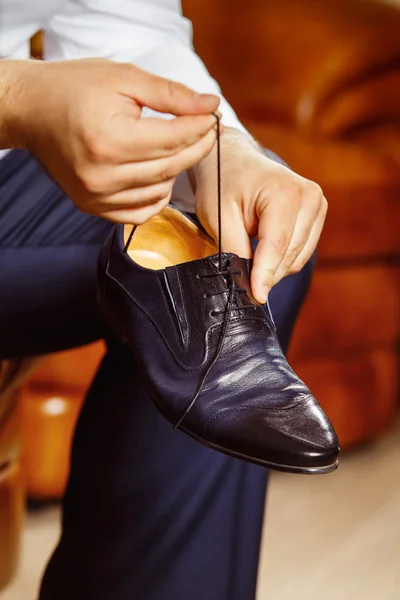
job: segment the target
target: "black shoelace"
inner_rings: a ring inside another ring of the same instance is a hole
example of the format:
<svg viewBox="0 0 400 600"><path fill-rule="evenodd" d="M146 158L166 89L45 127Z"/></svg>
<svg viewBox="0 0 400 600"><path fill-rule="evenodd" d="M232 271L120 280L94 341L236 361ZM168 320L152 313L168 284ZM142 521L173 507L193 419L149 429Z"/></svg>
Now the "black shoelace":
<svg viewBox="0 0 400 600"><path fill-rule="evenodd" d="M232 264L232 257L229 256L224 270L222 266L222 217L221 194L221 155L220 132L220 118L215 114L217 121L217 186L218 208L218 271L214 273L202 275L198 275L199 279L223 276L227 277L228 281L228 288L211 294L204 295L207 297L228 293L228 301L224 310L211 312L212 316L219 314L225 315L216 353L201 379L196 392L194 396L174 426L175 429L179 427L196 402L203 388L209 374L220 356L227 333L233 311L248 309L254 310L257 308L253 305L249 305L233 306L236 293L244 293L248 295L247 289L236 286L235 275L243 275L242 271L234 271ZM133 226L123 251L126 254L136 229L136 225Z"/></svg>
<svg viewBox="0 0 400 600"><path fill-rule="evenodd" d="M211 294L206 294L205 297L210 297L221 294L229 293L227 305L224 310L210 312L211 315L223 314L225 315L216 353L201 379L200 383L194 396L174 426L175 429L179 427L194 405L202 390L210 372L218 360L220 356L227 333L233 311L247 309L256 310L255 305L233 306L234 299L236 293L244 293L248 296L248 291L244 288L236 287L235 275L243 275L242 271L234 271L232 264L232 257L228 257L225 270L222 267L222 218L221 195L221 155L220 132L220 120L216 114L217 122L217 185L218 207L218 272L204 275L198 275L199 279L223 276L228 277L228 288Z"/></svg>

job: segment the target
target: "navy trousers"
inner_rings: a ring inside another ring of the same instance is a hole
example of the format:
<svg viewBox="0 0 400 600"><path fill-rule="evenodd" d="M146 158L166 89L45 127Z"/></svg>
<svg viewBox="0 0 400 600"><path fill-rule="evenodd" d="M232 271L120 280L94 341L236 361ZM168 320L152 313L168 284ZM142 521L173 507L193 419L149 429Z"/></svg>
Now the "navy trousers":
<svg viewBox="0 0 400 600"><path fill-rule="evenodd" d="M0 162L0 357L28 356L62 350L107 337L108 350L88 393L77 427L73 444L71 474L63 505L62 536L44 574L39 600L254 600L267 476L267 470L222 455L204 447L170 426L153 406L134 361L128 350L109 336L96 308L96 262L100 247L112 225L106 221L80 213L30 154L14 150ZM301 273L283 280L271 293L270 302L282 345L287 346L294 321L307 290L312 268L309 263Z"/></svg>

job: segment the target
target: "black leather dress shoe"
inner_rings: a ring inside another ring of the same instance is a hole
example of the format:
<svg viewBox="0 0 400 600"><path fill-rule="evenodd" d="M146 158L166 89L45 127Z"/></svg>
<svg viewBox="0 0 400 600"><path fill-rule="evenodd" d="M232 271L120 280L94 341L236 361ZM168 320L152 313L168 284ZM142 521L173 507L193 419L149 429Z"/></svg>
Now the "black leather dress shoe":
<svg viewBox="0 0 400 600"><path fill-rule="evenodd" d="M99 268L99 304L109 324L120 339L128 343L141 367L155 404L168 421L200 442L223 453L278 470L301 473L327 473L337 468L339 449L337 437L330 422L307 387L296 375L288 364L277 339L273 322L267 307L257 304L251 293L250 282L251 261L232 254L215 255L158 269L146 268L137 264L125 249L124 225L116 225L108 238L101 253Z"/></svg>

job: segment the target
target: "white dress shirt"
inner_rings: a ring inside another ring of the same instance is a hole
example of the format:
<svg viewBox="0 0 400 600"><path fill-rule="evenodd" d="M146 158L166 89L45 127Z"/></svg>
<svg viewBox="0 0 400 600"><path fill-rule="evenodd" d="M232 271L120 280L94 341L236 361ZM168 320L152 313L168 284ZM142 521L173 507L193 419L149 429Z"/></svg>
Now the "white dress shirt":
<svg viewBox="0 0 400 600"><path fill-rule="evenodd" d="M29 56L29 40L38 29L44 30L44 59L49 60L74 59L93 57L102 57L117 61L129 62L152 73L183 83L201 93L213 93L221 96L220 110L225 125L246 132L228 103L222 96L219 87L193 49L191 22L182 15L180 0L0 0L0 56L10 58L25 58ZM174 190L174 199L187 209L193 209L193 198L187 177L183 176ZM155 112L145 108L143 116L154 116ZM167 118L172 116L157 113L158 117Z"/></svg>

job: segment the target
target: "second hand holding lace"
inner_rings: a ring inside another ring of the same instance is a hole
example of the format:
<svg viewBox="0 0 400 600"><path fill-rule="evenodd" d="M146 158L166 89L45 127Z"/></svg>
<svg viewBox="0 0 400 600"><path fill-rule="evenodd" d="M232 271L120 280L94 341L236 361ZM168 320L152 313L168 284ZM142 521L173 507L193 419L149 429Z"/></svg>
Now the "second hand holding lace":
<svg viewBox="0 0 400 600"><path fill-rule="evenodd" d="M248 293L246 289L236 287L235 275L241 275L242 271L234 271L232 267L232 257L228 258L227 268L222 271L222 217L221 194L221 173L220 118L216 115L218 125L217 132L217 184L218 206L218 258L219 268L217 273L204 275L198 277L205 278L223 275L229 277L229 288L209 295L210 297L219 294L229 292L228 302L224 311L214 311L214 314L224 313L225 317L216 353L213 359L206 370L201 380L194 396L174 426L175 429L179 427L194 405L202 390L209 374L211 370L219 358L228 329L230 322L232 311L240 309L255 309L254 305L249 305L237 307L233 307L233 303L236 292Z"/></svg>

